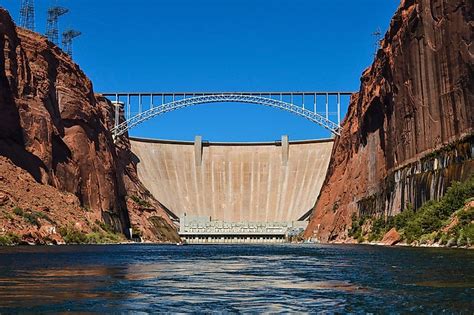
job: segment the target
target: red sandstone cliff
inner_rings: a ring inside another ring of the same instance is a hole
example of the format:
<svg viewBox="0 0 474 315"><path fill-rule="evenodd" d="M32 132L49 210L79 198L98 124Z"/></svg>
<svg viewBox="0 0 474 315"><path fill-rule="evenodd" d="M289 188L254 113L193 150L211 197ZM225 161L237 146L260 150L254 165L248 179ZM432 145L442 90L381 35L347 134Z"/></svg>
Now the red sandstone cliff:
<svg viewBox="0 0 474 315"><path fill-rule="evenodd" d="M0 95L0 145L1 167L0 194L7 200L1 205L0 222L4 231L20 226L27 230L20 218L13 218L8 211L19 205L36 213L52 200L60 199L66 195L75 200L62 210L58 209L48 215L53 221L64 224L70 219L69 223L90 228L91 222L98 220L109 224L119 231L127 232L131 225L141 230L144 238L153 241L175 241L178 237L168 216L149 195L136 176L136 168L132 162L128 140L122 140L118 147L114 145L110 131L113 121L112 105L105 99L94 94L91 82L74 62L57 47L38 34L16 27L7 12L0 8ZM132 195L150 200L146 208L127 198ZM23 179L34 189L21 189ZM44 185L44 191L39 190L37 185ZM17 176L19 188L14 188Z"/></svg>
<svg viewBox="0 0 474 315"><path fill-rule="evenodd" d="M452 180L461 180L474 173L474 141L472 136L474 129L474 89L473 2L468 0L404 0L400 5L383 40L374 62L363 74L359 93L352 97L347 116L343 122L341 136L336 138L329 169L305 236L314 237L322 241L344 241L347 237L347 229L350 225L352 213L375 215L393 215L403 210L408 203L418 207L426 200L439 198Z"/></svg>

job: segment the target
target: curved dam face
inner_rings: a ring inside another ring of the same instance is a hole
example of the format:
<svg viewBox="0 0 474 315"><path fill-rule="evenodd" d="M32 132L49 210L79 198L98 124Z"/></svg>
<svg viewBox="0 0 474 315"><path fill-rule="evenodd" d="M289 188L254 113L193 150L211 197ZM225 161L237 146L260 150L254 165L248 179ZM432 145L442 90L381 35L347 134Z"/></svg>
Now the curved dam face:
<svg viewBox="0 0 474 315"><path fill-rule="evenodd" d="M298 220L314 207L326 174L333 144L333 140L302 141L288 142L284 136L281 142L259 143L213 143L201 142L199 138L194 142L185 142L158 140L130 139L132 151L137 157L138 176L154 197L175 214L180 217L185 213L190 216L209 216L214 220L230 222L289 222Z"/></svg>

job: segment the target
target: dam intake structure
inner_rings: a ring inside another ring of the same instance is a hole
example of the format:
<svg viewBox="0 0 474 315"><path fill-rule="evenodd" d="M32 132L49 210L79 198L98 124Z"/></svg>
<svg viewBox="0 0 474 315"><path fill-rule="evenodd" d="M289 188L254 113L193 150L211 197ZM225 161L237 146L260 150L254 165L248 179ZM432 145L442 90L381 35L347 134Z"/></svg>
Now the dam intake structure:
<svg viewBox="0 0 474 315"><path fill-rule="evenodd" d="M209 216L187 216L185 213L180 219L179 235L181 236L182 240L188 243L279 243L283 243L291 237L295 237L303 232L307 226L307 221L281 222L227 222L218 220L214 220Z"/></svg>
<svg viewBox="0 0 474 315"><path fill-rule="evenodd" d="M181 218L180 235L189 241L191 235L194 242L272 242L283 239L296 228L302 231L306 227L308 216L318 197L328 166L333 144L332 139L297 141L289 141L287 136L283 136L281 141L252 143L224 143L203 141L198 135L194 142L130 138L131 147L137 168L139 178L155 198L177 218Z"/></svg>

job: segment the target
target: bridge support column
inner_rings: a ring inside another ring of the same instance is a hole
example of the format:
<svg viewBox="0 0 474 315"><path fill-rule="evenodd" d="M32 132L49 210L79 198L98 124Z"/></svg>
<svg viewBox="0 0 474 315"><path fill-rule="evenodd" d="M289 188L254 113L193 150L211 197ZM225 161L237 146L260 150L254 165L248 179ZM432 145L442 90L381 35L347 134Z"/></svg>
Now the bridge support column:
<svg viewBox="0 0 474 315"><path fill-rule="evenodd" d="M195 136L194 147L195 161L195 165L197 166L201 166L202 162L202 137L200 136Z"/></svg>
<svg viewBox="0 0 474 315"><path fill-rule="evenodd" d="M118 97L116 101L111 102L114 107L115 116L114 119L114 132L113 137L115 142L117 127L120 123L120 111L124 105L124 103L119 101L118 102Z"/></svg>
<svg viewBox="0 0 474 315"><path fill-rule="evenodd" d="M340 111L341 105L341 95L339 92L337 95L337 122L338 126L340 126L341 120L341 109Z"/></svg>
<svg viewBox="0 0 474 315"><path fill-rule="evenodd" d="M283 135L281 138L282 157L282 165L287 167L289 155L289 140L288 135Z"/></svg>

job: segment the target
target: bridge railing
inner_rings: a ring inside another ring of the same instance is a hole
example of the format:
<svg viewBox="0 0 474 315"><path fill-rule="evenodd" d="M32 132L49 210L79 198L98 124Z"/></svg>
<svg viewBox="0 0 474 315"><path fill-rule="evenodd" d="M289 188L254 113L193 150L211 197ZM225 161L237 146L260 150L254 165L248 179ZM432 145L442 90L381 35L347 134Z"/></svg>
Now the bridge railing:
<svg viewBox="0 0 474 315"><path fill-rule="evenodd" d="M115 128L114 134L117 134L119 124L120 112L120 107L123 107L123 114L126 122L133 118L137 118L141 114L155 108L173 103L183 103L178 101L190 98L208 96L251 96L269 99L296 106L300 108L291 111L304 116L311 116L308 112L313 112L318 118L317 120L309 119L328 129L333 133L338 134L338 130L340 125L342 112L341 113L342 99L345 98L345 103L348 104L350 95L354 92L340 91L333 91L329 92L313 91L293 92L289 91L275 91L271 92L107 92L101 94L116 104L120 104L122 106L116 106L115 121ZM326 124L319 121L328 121Z"/></svg>

